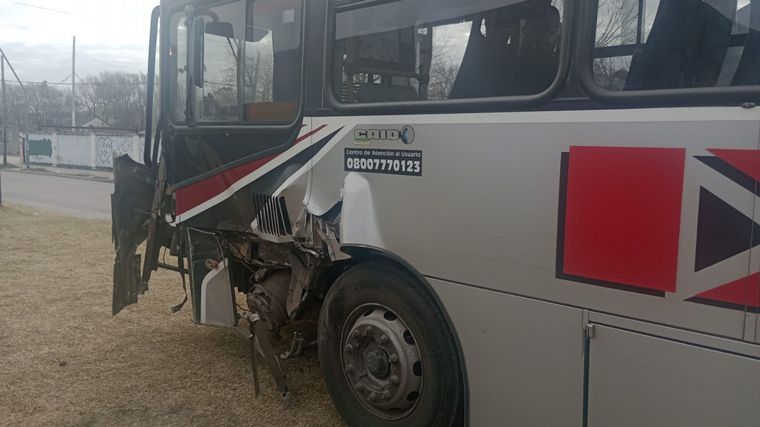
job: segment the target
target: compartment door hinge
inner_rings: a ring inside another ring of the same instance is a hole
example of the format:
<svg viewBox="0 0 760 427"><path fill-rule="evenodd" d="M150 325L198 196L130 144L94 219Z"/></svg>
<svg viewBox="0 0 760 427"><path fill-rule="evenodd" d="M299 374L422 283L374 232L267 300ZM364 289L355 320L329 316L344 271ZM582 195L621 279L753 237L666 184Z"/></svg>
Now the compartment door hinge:
<svg viewBox="0 0 760 427"><path fill-rule="evenodd" d="M585 325L584 330L584 336L589 339L591 339L595 338L595 334L596 332L595 327L596 325L589 323Z"/></svg>

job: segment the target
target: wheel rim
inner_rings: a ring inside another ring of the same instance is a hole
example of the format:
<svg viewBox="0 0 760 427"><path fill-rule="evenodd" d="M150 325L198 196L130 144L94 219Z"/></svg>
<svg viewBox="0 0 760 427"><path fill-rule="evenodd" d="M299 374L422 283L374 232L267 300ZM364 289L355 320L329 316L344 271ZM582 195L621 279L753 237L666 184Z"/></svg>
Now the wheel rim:
<svg viewBox="0 0 760 427"><path fill-rule="evenodd" d="M419 348L412 332L401 317L386 307L376 304L369 304L358 307L351 313L344 324L341 342L342 367L347 381L356 398L373 414L384 419L391 420L403 418L413 411L417 404L423 385L423 368Z"/></svg>

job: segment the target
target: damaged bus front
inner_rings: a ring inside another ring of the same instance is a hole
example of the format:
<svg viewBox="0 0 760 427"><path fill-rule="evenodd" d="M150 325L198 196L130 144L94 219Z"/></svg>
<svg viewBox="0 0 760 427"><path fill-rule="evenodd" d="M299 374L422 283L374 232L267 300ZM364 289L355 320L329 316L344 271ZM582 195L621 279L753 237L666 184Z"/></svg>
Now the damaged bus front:
<svg viewBox="0 0 760 427"><path fill-rule="evenodd" d="M266 365L282 396L289 399L289 389L279 359L298 356L304 349L318 347L331 394L352 397L350 404L358 419L426 420L429 407L419 411L417 395L433 402L452 418L462 415L461 373L453 336L428 333L420 329L427 322L448 322L428 290L420 285L413 304L399 296L383 295L370 298L377 286L367 281L365 291L351 290L357 284L345 275L365 275L397 263L368 263L369 250L341 245L342 216L345 211L343 181L346 174L339 162L335 171L318 179L312 166L321 160L333 165L354 132L339 123L317 123L303 114L308 97L320 94L319 84L307 91L305 67L311 61L317 70L322 62L320 37L308 37L307 29L318 35L325 29L304 24L318 21L327 3L298 0L252 0L217 2L166 0L154 11L150 51L148 127L143 161L139 163L125 156L115 161L115 191L112 199L113 237L116 247L113 290L113 315L135 302L148 289L151 274L161 267L179 272L186 299L171 309L178 312L189 297L194 323L240 330L250 340L254 369L258 359ZM433 344L449 355L444 364L430 360L431 372L440 371L453 391L445 399L432 378L423 394L422 348ZM270 340L288 325L292 339L284 354L278 355ZM152 133L153 77L161 75L156 130ZM413 272L391 268L401 288L418 281ZM387 132L393 143L414 139L412 128ZM158 260L162 249L177 258L176 266ZM160 73L156 73L154 58L159 34ZM356 350L352 357L343 352L348 347ZM363 219L348 228L361 229ZM354 201L353 209L365 209Z"/></svg>

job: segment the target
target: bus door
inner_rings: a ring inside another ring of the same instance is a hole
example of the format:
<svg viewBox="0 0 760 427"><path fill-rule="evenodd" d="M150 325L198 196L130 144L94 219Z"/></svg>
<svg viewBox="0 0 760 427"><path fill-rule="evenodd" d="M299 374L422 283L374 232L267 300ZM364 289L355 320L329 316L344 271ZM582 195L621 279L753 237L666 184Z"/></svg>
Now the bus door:
<svg viewBox="0 0 760 427"><path fill-rule="evenodd" d="M210 5L199 2L175 13L172 23L174 45L169 46L169 56L175 51L176 64L170 64L169 105L173 119L166 136L167 177L174 194L174 223L184 229L188 247L214 247L215 236L203 231L220 230L245 232L251 229L259 211L265 210L279 218L273 220L272 234L286 234L288 225L287 210L271 197L292 171L278 159L300 144L309 145L308 138L304 137L301 109L302 43L303 0L236 0ZM194 318L197 322L213 324L226 323L229 318L209 319L210 314L201 312L201 301L212 296L201 295L205 278L213 273L214 266L223 264L209 263L203 250L196 258L190 250L189 267Z"/></svg>
<svg viewBox="0 0 760 427"><path fill-rule="evenodd" d="M283 161L283 157L296 158L297 151L310 144L308 123L302 121L302 56L303 0L231 0L218 2L165 2L161 11L161 118L159 127L161 154L156 176L156 196L148 189L141 201L143 209L153 200L153 222L160 222L160 233L149 232L141 289L145 290L151 271L157 269L160 246L170 247L175 254L189 256L190 285L195 321L201 321L200 296L205 278L224 265L213 230L249 232L260 211L267 211L268 233L285 236L290 226L284 207L271 196L293 172L302 166ZM126 284L136 288L134 266L140 262L133 252L145 237L142 233L133 245L129 239L132 256L124 255L118 265L130 265L124 280L115 280L114 314L126 305L136 302L136 292L128 290ZM130 162L122 169L139 183L147 173L132 174L133 166ZM133 227L119 232L137 235L142 228ZM130 206L121 206L125 212L130 212ZM131 298L115 297L127 293ZM228 321L217 319L216 324Z"/></svg>

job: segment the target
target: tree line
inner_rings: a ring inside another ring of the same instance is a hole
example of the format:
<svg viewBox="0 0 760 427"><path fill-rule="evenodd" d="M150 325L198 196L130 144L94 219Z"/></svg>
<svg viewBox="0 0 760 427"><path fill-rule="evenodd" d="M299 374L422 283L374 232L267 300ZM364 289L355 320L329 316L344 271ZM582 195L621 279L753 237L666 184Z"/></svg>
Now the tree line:
<svg viewBox="0 0 760 427"><path fill-rule="evenodd" d="M146 74L109 71L105 71L95 75L91 75L77 81L75 103L78 127L96 118L101 120L111 127L140 131L144 130L145 122L147 78ZM46 127L71 127L71 92L70 87L44 83L25 84L23 90L19 85L7 84L6 88L8 117L7 122L8 127L24 131L37 130Z"/></svg>

